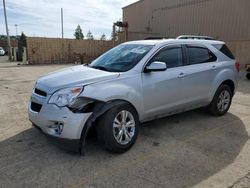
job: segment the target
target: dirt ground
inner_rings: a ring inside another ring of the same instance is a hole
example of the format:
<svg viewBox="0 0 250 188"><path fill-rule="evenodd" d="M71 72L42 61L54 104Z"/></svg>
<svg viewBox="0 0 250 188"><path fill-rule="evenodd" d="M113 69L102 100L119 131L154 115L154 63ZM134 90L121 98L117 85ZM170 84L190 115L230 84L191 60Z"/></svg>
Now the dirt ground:
<svg viewBox="0 0 250 188"><path fill-rule="evenodd" d="M36 78L49 72L63 68L69 65L25 66L18 66L14 63L6 63L6 58L0 57L0 164L0 187L33 187L121 187L152 187L181 188L188 187L237 188L250 187L250 143L249 139L250 131L250 82L242 78L236 95L229 113L222 117L215 118L207 114L201 109L150 122L142 125L137 142L131 150L123 154L113 154L100 149L95 137L88 139L86 156L82 157L77 154L70 153L60 149L47 140L45 136L31 126L27 116L27 106Z"/></svg>

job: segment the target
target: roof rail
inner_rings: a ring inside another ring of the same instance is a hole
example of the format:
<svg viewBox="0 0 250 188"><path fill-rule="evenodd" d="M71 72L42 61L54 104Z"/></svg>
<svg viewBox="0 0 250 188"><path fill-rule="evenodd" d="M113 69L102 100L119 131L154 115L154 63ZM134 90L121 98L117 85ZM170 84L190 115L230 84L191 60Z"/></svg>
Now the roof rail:
<svg viewBox="0 0 250 188"><path fill-rule="evenodd" d="M177 39L191 39L206 40L217 40L215 38L207 36L202 36L188 35L182 35L176 38Z"/></svg>

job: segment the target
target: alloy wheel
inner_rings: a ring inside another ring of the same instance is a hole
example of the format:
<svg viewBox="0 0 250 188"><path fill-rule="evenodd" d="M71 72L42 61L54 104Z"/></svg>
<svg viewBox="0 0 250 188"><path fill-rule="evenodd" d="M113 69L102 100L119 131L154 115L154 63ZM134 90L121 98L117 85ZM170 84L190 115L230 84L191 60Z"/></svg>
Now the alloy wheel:
<svg viewBox="0 0 250 188"><path fill-rule="evenodd" d="M227 110L228 107L230 103L231 98L230 94L227 90L223 90L219 96L217 101L217 105L218 109L220 112L225 112L223 111Z"/></svg>
<svg viewBox="0 0 250 188"><path fill-rule="evenodd" d="M113 122L113 133L114 137L119 144L124 145L128 144L131 141L135 134L135 121L133 115L129 111L123 110L122 111L118 113Z"/></svg>

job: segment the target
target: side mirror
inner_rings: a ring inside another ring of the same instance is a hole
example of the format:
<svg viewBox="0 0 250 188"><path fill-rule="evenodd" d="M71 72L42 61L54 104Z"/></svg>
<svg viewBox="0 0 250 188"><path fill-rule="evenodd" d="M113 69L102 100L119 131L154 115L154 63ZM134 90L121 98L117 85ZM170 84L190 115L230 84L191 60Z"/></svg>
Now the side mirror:
<svg viewBox="0 0 250 188"><path fill-rule="evenodd" d="M167 70L167 66L166 63L162 62L154 62L152 63L145 68L145 72L152 72L159 71L163 71Z"/></svg>

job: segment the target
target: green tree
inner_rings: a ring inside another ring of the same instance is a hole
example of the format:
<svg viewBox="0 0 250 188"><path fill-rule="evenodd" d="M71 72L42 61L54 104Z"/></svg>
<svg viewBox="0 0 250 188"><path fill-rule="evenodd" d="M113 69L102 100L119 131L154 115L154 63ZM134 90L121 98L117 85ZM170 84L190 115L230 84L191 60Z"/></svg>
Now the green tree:
<svg viewBox="0 0 250 188"><path fill-rule="evenodd" d="M86 36L87 39L90 40L94 40L94 38L90 30L89 30Z"/></svg>
<svg viewBox="0 0 250 188"><path fill-rule="evenodd" d="M0 35L0 40L6 40L7 38L7 36L5 35Z"/></svg>
<svg viewBox="0 0 250 188"><path fill-rule="evenodd" d="M76 27L74 35L77 40L81 40L84 39L84 34L83 36L82 30L80 26L81 25L77 25L77 29Z"/></svg>
<svg viewBox="0 0 250 188"><path fill-rule="evenodd" d="M26 36L22 31L20 38L20 40L26 40Z"/></svg>
<svg viewBox="0 0 250 188"><path fill-rule="evenodd" d="M101 40L106 40L106 35L103 33L100 39Z"/></svg>

